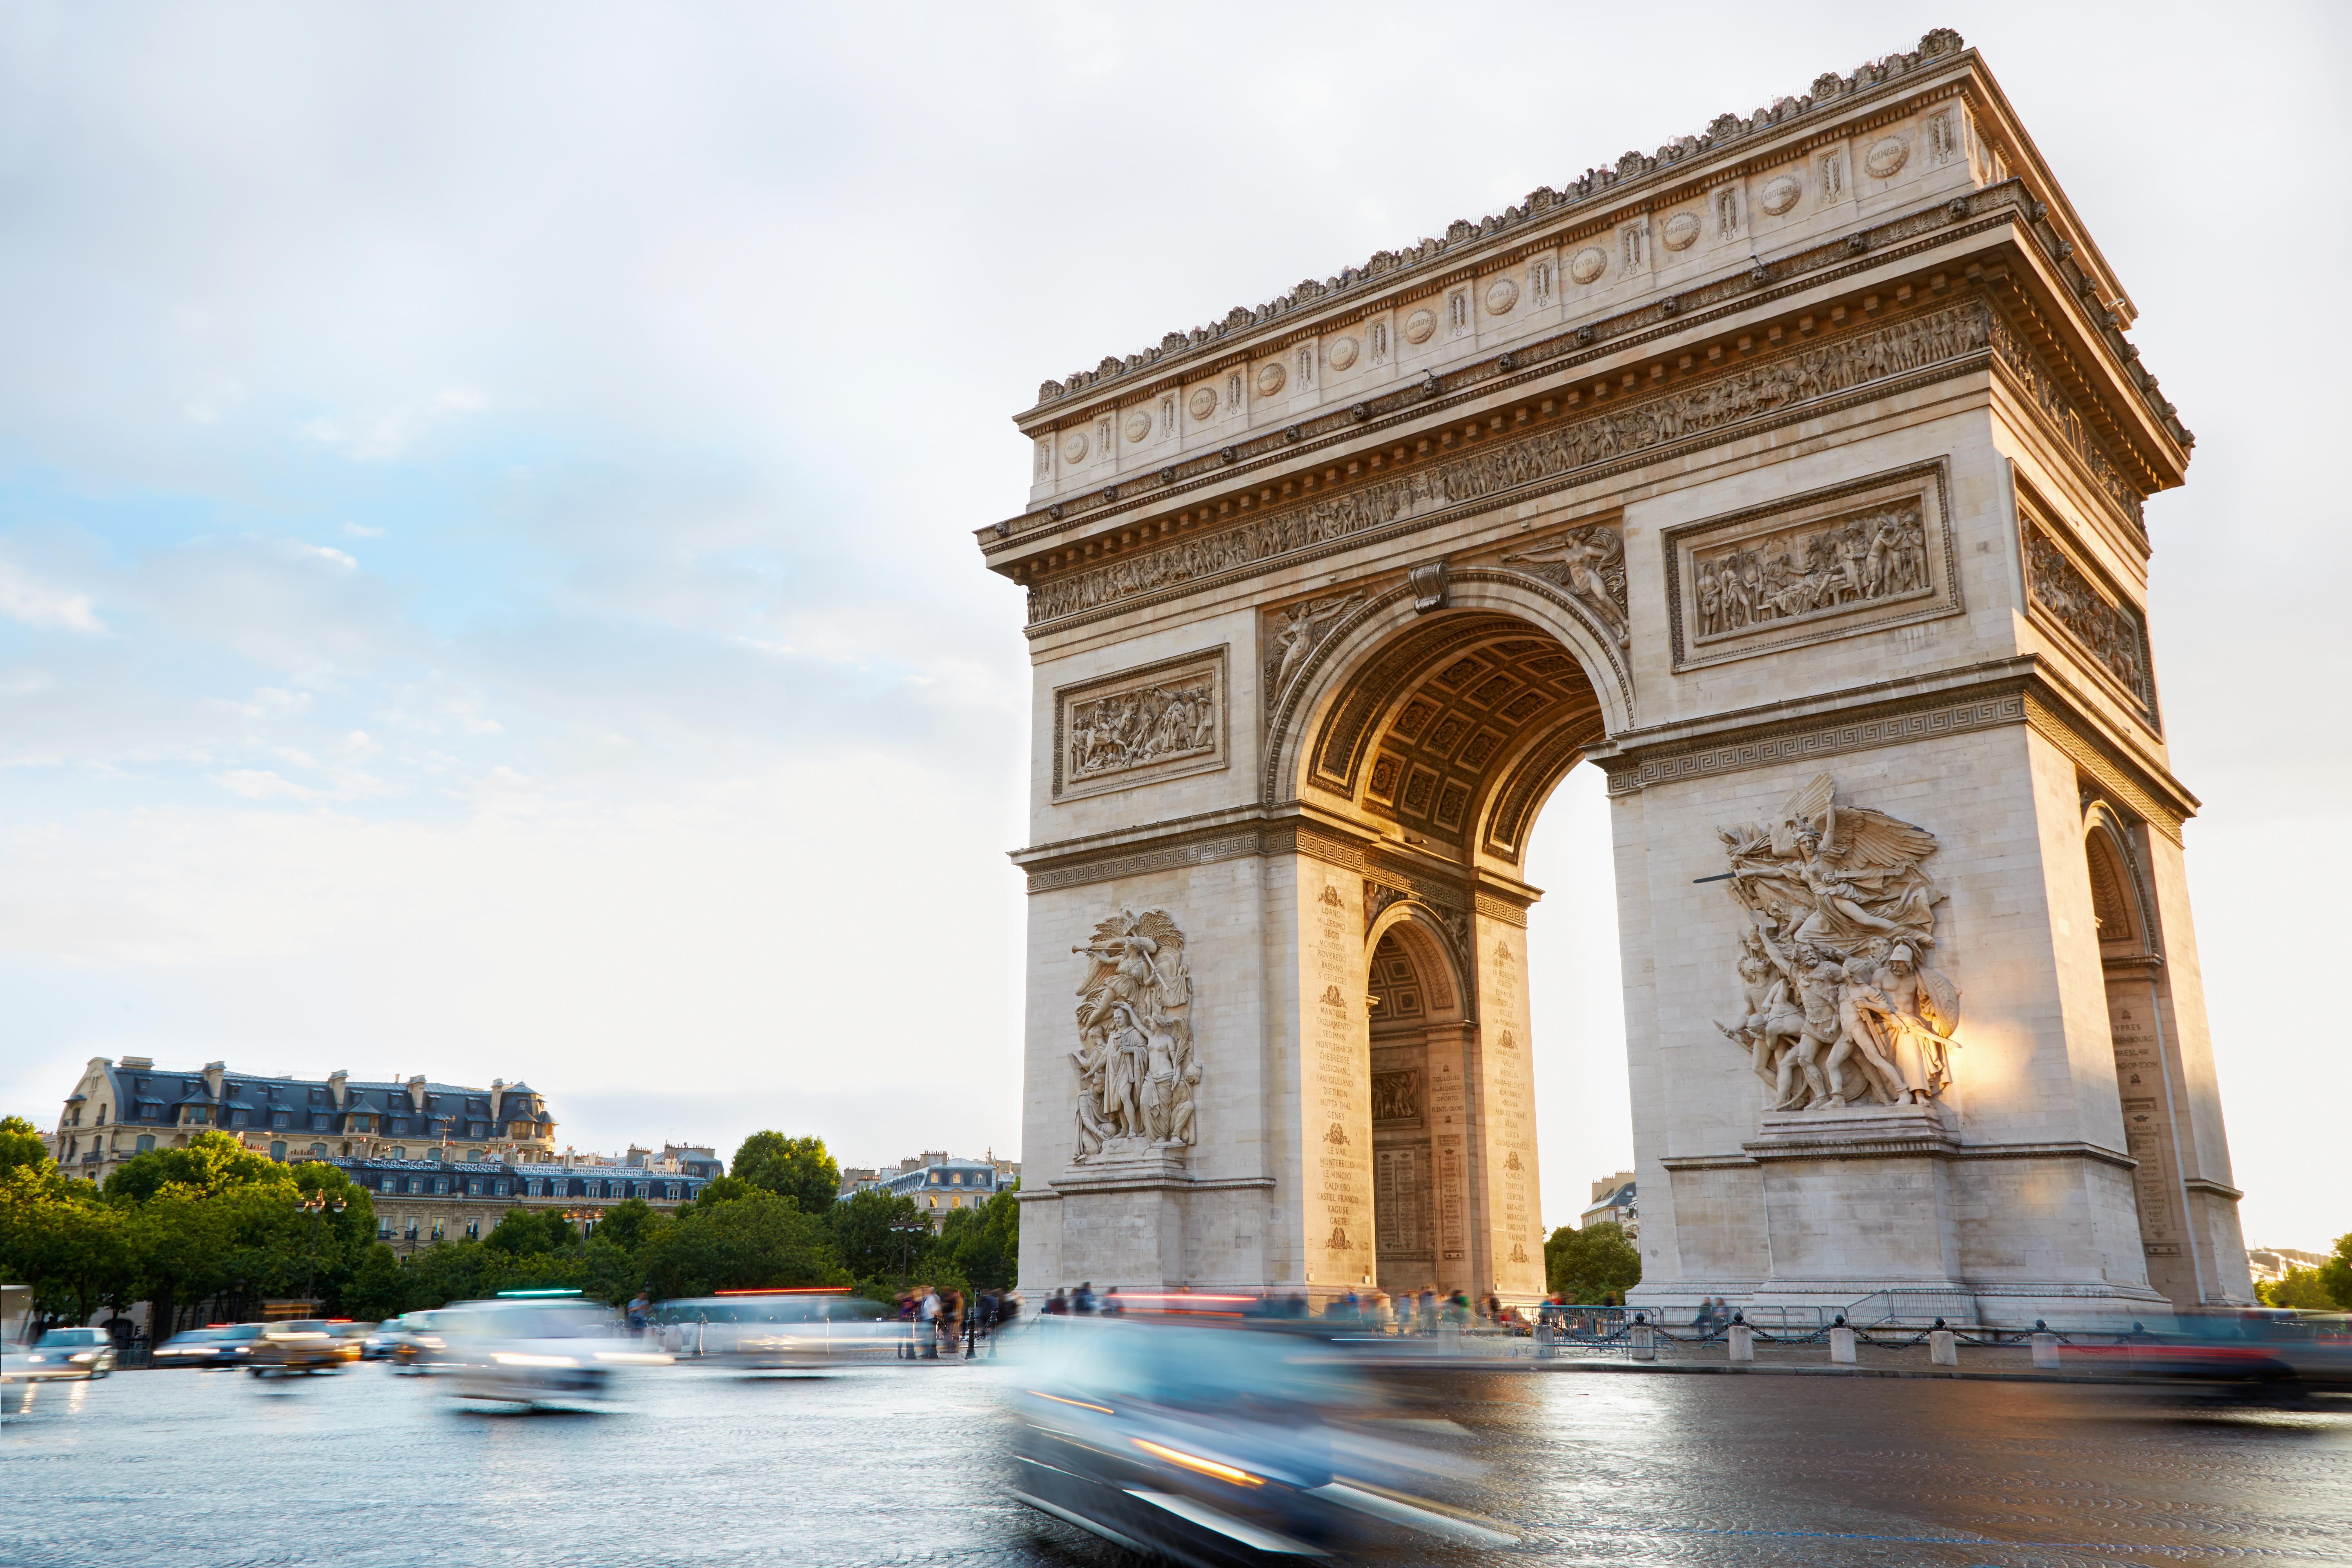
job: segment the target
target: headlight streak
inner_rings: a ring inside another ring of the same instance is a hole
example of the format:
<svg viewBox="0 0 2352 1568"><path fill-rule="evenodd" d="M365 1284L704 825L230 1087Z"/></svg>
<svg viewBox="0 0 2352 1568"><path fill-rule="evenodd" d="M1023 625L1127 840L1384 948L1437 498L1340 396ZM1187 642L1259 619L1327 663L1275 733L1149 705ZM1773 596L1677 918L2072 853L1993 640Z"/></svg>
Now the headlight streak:
<svg viewBox="0 0 2352 1568"><path fill-rule="evenodd" d="M1234 1485L1256 1488L1265 1484L1264 1479L1236 1468L1167 1447L1139 1437L1129 1439L1137 1447L1166 1461Z"/></svg>
<svg viewBox="0 0 2352 1568"><path fill-rule="evenodd" d="M545 1368L572 1368L580 1364L576 1359L569 1356L500 1352L492 1353L491 1360L499 1365Z"/></svg>
<svg viewBox="0 0 2352 1568"><path fill-rule="evenodd" d="M1050 1394L1037 1390L1027 1390L1032 1395L1057 1403L1092 1410L1108 1415L1115 1414L1110 1407L1085 1401Z"/></svg>

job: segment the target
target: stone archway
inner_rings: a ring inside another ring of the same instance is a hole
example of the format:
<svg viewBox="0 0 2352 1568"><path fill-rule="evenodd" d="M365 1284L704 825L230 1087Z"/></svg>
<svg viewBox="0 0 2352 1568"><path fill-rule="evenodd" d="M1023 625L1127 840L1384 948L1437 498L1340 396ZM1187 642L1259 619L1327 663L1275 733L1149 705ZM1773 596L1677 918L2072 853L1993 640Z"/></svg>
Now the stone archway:
<svg viewBox="0 0 2352 1568"><path fill-rule="evenodd" d="M1930 1300L1933 1314L2019 1321L2249 1295L2187 899L2180 830L2196 802L2169 773L2147 620L2147 498L2183 480L2190 437L2119 335L2130 305L1974 53L1939 31L1893 68L1525 205L1063 382L1016 418L1034 444L1030 504L976 535L989 566L1025 590L1035 684L1030 841L1023 1282L1339 1292L1429 1258L1445 1283L1525 1299L1542 1286L1527 984L1525 848L1543 800L1579 760L1608 773L1646 1301L1834 1307ZM1459 1062L1459 1162L1448 1167L1433 1086L1375 1116L1375 1074L1408 1070ZM1452 975L1459 1016L1417 1022L1367 1008L1395 965L1416 997ZM2130 1082L2137 1029L2161 1037L2162 1105ZM1426 1178L1432 1224L1381 1223L1381 1200ZM2178 1236L2150 1228L2157 1185Z"/></svg>

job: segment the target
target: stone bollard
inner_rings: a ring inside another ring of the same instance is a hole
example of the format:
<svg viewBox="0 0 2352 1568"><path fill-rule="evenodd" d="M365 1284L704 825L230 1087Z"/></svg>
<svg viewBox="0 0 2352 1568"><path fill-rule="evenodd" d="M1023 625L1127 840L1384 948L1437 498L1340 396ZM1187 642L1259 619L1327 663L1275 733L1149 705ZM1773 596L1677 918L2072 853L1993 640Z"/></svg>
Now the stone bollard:
<svg viewBox="0 0 2352 1568"><path fill-rule="evenodd" d="M1932 1364L1957 1367L1958 1360L1956 1336L1951 1331L1939 1329L1931 1332L1928 1337Z"/></svg>
<svg viewBox="0 0 2352 1568"><path fill-rule="evenodd" d="M1751 1363L1755 1360L1753 1330L1743 1322L1733 1323L1727 1332L1728 1358L1733 1363L1746 1362Z"/></svg>
<svg viewBox="0 0 2352 1568"><path fill-rule="evenodd" d="M1652 1361L1656 1360L1655 1331L1643 1316L1637 1315L1629 1335L1631 1359L1637 1361Z"/></svg>
<svg viewBox="0 0 2352 1568"><path fill-rule="evenodd" d="M2056 1334L2045 1331L2035 1332L2031 1338L2033 1365L2038 1369L2057 1371L2061 1367L2059 1338Z"/></svg>
<svg viewBox="0 0 2352 1568"><path fill-rule="evenodd" d="M1538 1317L1534 1336L1535 1346L1534 1354L1538 1359L1549 1359L1554 1355L1554 1331L1550 1318L1546 1315Z"/></svg>
<svg viewBox="0 0 2352 1568"><path fill-rule="evenodd" d="M1856 1359L1855 1350L1856 1341L1854 1330L1841 1324L1830 1330L1829 1340L1831 1361L1835 1363L1853 1364Z"/></svg>
<svg viewBox="0 0 2352 1568"><path fill-rule="evenodd" d="M1459 1353L1461 1346L1461 1324L1450 1319L1441 1320L1438 1328L1438 1347L1440 1353L1448 1355Z"/></svg>

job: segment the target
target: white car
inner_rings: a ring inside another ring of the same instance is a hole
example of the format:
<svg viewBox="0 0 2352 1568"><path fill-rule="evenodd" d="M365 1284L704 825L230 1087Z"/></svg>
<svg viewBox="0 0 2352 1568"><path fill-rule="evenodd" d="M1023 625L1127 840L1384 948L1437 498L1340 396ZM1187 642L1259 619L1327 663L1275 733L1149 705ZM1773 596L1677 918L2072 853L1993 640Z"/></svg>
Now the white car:
<svg viewBox="0 0 2352 1568"><path fill-rule="evenodd" d="M828 1367L895 1358L909 1342L909 1326L892 1321L883 1304L840 1290L779 1290L664 1301L653 1314L659 1341L680 1354L755 1371Z"/></svg>
<svg viewBox="0 0 2352 1568"><path fill-rule="evenodd" d="M643 1349L625 1333L609 1309L574 1298L537 1296L457 1303L436 1311L431 1336L441 1343L432 1353L432 1369L447 1380L454 1397L536 1405L595 1402L609 1396L615 1375L672 1363L668 1353Z"/></svg>

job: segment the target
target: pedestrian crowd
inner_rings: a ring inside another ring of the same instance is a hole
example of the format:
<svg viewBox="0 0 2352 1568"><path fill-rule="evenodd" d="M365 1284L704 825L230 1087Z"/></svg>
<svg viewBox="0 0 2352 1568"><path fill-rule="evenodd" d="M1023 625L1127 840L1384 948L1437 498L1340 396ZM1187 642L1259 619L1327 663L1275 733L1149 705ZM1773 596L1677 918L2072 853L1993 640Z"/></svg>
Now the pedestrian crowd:
<svg viewBox="0 0 2352 1568"><path fill-rule="evenodd" d="M929 1284L898 1292L895 1318L908 1329L900 1352L901 1359L940 1360L995 1355L998 1335L1011 1328L1021 1310L1016 1292L982 1289L971 1292Z"/></svg>

